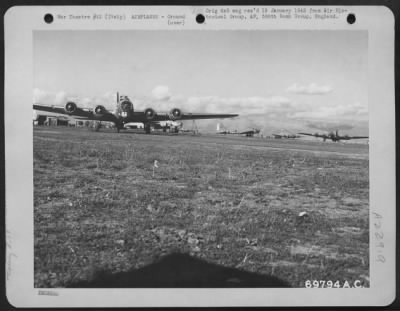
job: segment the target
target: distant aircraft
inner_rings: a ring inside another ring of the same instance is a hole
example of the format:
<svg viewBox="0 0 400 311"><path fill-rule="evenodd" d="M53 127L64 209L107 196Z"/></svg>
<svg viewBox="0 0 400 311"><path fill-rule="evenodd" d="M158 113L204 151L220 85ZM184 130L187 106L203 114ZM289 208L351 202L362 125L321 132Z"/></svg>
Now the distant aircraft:
<svg viewBox="0 0 400 311"><path fill-rule="evenodd" d="M151 127L163 121L190 120L201 119L219 119L236 117L239 114L221 114L183 113L179 108L175 108L166 113L158 113L152 108L148 108L143 111L135 111L132 103L127 96L121 96L121 98L117 92L117 106L115 112L111 112L101 105L96 106L94 109L80 108L74 102L70 101L63 107L47 106L35 104L33 105L33 109L37 110L69 115L75 118L80 119L103 121L114 122L118 132L123 129L125 124L133 122L139 122L144 124L144 130L148 135L151 131Z"/></svg>
<svg viewBox="0 0 400 311"><path fill-rule="evenodd" d="M239 131L229 131L224 128L222 124L221 126L219 122L217 125L217 134L221 134L225 135L229 134L244 135L248 137L252 137L256 134L258 134L260 133L260 129L256 129L254 128L247 131L237 132Z"/></svg>
<svg viewBox="0 0 400 311"><path fill-rule="evenodd" d="M283 139L281 138L287 139L291 139L298 138L301 136L294 134L271 134L273 135L275 139Z"/></svg>
<svg viewBox="0 0 400 311"><path fill-rule="evenodd" d="M300 138L301 136L291 133L287 131L286 133L282 131L281 133L275 134L273 132L272 136L273 135L275 139L289 139Z"/></svg>
<svg viewBox="0 0 400 311"><path fill-rule="evenodd" d="M370 138L367 136L350 136L348 135L340 136L337 129L336 132L331 132L327 134L323 134L315 133L314 134L308 133L299 133L297 134L312 136L316 137L323 138L323 141L326 141L326 139L330 139L335 142L337 142L341 140L361 139L363 139Z"/></svg>

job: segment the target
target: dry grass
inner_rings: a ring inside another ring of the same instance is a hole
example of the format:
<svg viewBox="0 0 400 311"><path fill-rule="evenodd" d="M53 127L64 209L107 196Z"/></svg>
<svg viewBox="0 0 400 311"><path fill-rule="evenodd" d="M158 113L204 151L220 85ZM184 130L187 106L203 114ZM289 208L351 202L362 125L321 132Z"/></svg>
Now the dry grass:
<svg viewBox="0 0 400 311"><path fill-rule="evenodd" d="M34 208L35 234L35 287L62 287L74 281L89 279L97 270L123 271L144 266L165 254L175 251L186 252L215 263L255 272L274 275L286 280L296 287L304 287L305 280L360 281L365 286L369 286L369 199L368 150L366 146L322 144L310 142L286 142L262 141L243 138L230 139L207 137L143 135L135 134L95 133L82 130L53 128L52 130L34 129ZM153 168L154 160L158 160L158 168ZM307 212L305 217L298 217L300 212Z"/></svg>

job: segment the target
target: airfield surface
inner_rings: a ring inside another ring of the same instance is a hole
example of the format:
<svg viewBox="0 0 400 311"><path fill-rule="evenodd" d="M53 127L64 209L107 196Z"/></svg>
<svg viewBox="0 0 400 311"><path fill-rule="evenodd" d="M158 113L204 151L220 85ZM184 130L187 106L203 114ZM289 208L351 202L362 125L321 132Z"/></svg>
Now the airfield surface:
<svg viewBox="0 0 400 311"><path fill-rule="evenodd" d="M63 287L77 281L90 279L98 271L120 272L142 267L171 252L184 252L211 262L248 271L277 276L295 287L304 287L307 280L344 281L353 282L358 279L363 286L369 286L369 153L368 144L338 143L304 140L286 140L210 135L149 135L125 132L119 134L109 131L94 132L84 129L53 127L34 127L33 143L34 157L34 233L35 287Z"/></svg>

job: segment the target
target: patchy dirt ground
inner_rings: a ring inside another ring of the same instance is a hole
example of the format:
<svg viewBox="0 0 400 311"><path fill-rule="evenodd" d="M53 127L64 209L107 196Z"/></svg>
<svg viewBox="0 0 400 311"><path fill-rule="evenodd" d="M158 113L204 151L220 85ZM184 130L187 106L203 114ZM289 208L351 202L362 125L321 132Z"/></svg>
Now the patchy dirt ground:
<svg viewBox="0 0 400 311"><path fill-rule="evenodd" d="M280 277L295 287L305 287L305 280L360 281L363 286L369 286L369 202L368 145L334 143L294 140L269 140L256 138L176 135L148 135L127 133L91 132L84 129L52 127L34 129L34 169L35 287L63 287L75 281L90 279L96 271L120 272L142 267L171 252L185 252L217 264Z"/></svg>

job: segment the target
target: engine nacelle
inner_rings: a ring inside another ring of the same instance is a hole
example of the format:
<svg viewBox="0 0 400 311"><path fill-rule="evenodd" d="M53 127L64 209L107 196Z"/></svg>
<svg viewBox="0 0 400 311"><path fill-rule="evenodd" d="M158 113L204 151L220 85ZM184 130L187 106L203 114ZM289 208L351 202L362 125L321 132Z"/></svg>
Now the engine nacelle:
<svg viewBox="0 0 400 311"><path fill-rule="evenodd" d="M153 120L156 115L156 114L155 110L151 108L147 108L144 112L144 113L146 120L150 121Z"/></svg>
<svg viewBox="0 0 400 311"><path fill-rule="evenodd" d="M95 107L94 112L97 115L101 115L107 113L107 111L104 106L100 105L99 105Z"/></svg>
<svg viewBox="0 0 400 311"><path fill-rule="evenodd" d="M180 119L182 115L181 110L177 108L175 108L171 110L169 114L170 119L174 121Z"/></svg>
<svg viewBox="0 0 400 311"><path fill-rule="evenodd" d="M66 112L71 113L75 112L77 108L77 105L73 102L67 102L64 109L65 109Z"/></svg>

